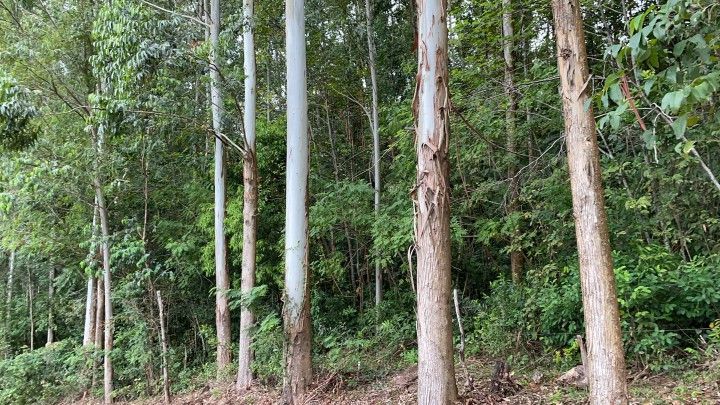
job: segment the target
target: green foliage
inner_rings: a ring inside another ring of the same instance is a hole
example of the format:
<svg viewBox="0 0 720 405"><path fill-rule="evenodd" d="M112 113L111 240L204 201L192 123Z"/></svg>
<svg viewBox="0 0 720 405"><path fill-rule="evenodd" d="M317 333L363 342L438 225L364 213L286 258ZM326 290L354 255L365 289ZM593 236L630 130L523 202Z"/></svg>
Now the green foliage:
<svg viewBox="0 0 720 405"><path fill-rule="evenodd" d="M38 111L31 101L30 92L26 87L20 85L13 79L0 70L0 144L3 149L14 150L20 149L29 145L33 142L37 134L35 129L31 124L31 119L38 115Z"/></svg>
<svg viewBox="0 0 720 405"><path fill-rule="evenodd" d="M720 307L720 287L713 281L720 259L717 255L686 261L658 246L637 247L631 254L615 254L617 289L626 352L631 360L655 366L666 364L667 357L680 355L684 348L697 346L700 338L712 340L714 320ZM577 360L578 350L574 345L575 335L583 335L582 305L577 264L560 268L549 266L528 273L526 284L520 287L502 279L492 284L490 293L477 310L471 341L476 348L495 355L512 351L534 352L541 348L546 352L556 352L564 362Z"/></svg>
<svg viewBox="0 0 720 405"><path fill-rule="evenodd" d="M81 350L73 340L65 340L33 351L20 354L8 360L0 360L0 373L3 377L0 381L0 402L10 404L52 403L64 398L70 398L80 393L81 388L86 382L87 376L80 372L85 361Z"/></svg>

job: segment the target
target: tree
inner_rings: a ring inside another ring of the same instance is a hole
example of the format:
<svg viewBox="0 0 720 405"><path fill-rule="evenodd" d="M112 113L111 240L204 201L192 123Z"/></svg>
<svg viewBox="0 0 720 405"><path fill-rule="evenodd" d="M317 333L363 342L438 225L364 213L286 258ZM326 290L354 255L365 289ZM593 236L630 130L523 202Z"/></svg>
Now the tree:
<svg viewBox="0 0 720 405"><path fill-rule="evenodd" d="M516 114L518 105L514 80L514 66L513 47L514 41L512 5L512 0L503 0L502 28L503 36L503 53L505 64L505 81L504 86L508 104L506 110L505 121L507 136L507 149L511 160L508 169L509 192L508 199L508 216L512 217L517 210L518 205L519 181L517 167L517 135ZM513 246L517 243L518 231L514 229L511 234L511 248L510 252L511 274L513 281L517 283L521 281L522 273L523 252Z"/></svg>
<svg viewBox="0 0 720 405"><path fill-rule="evenodd" d="M222 377L231 360L231 344L230 313L227 294L229 287L229 278L226 255L225 220L225 206L226 202L225 189L225 170L223 136L222 132L223 106L220 84L220 73L218 63L219 53L220 13L220 0L210 0L209 26L210 36L209 69L210 73L210 98L213 130L215 141L214 164L214 226L215 248L216 304L216 331L218 343L216 360L218 371L218 378Z"/></svg>
<svg viewBox="0 0 720 405"><path fill-rule="evenodd" d="M447 2L443 0L419 0L418 5L418 47L418 71L414 104L417 162L417 175L414 193L415 205L415 236L417 248L417 310L418 364L418 404L450 404L456 399L457 393L455 378L450 305L451 289L449 172L449 113L450 107L448 85L447 20Z"/></svg>
<svg viewBox="0 0 720 405"><path fill-rule="evenodd" d="M556 40L558 70L560 74L568 160L579 262L587 342L588 376L591 404L627 404L626 374L618 305L603 191L595 122L592 109L587 102L589 98L589 73L582 17L579 0L552 0Z"/></svg>
<svg viewBox="0 0 720 405"><path fill-rule="evenodd" d="M381 180L380 167L380 141L378 111L378 94L376 64L376 50L374 37L374 33L372 28L373 16L371 0L365 0L366 20L366 31L368 46L368 62L371 79L372 105L371 110L371 126L373 142L373 167L374 189L374 208L376 219L379 217L380 211ZM375 305L378 305L382 299L382 270L380 262L376 257L375 266Z"/></svg>
<svg viewBox="0 0 720 405"><path fill-rule="evenodd" d="M311 331L309 289L309 275L308 210L307 205L308 191L309 156L305 29L304 0L286 0L287 107L286 195L285 238L285 287L283 313L286 337L283 398L286 403L292 404L301 403L312 377L311 360Z"/></svg>
<svg viewBox="0 0 720 405"><path fill-rule="evenodd" d="M244 0L243 11L244 18L243 31L244 62L245 80L244 143L243 184L244 188L243 205L243 240L241 284L241 292L246 299L251 293L255 284L257 227L258 193L258 176L256 150L256 69L254 35L254 0ZM237 385L239 389L247 389L252 382L252 372L251 368L252 356L251 344L252 342L250 330L254 323L254 315L252 311L247 305L242 305L240 319L240 330Z"/></svg>

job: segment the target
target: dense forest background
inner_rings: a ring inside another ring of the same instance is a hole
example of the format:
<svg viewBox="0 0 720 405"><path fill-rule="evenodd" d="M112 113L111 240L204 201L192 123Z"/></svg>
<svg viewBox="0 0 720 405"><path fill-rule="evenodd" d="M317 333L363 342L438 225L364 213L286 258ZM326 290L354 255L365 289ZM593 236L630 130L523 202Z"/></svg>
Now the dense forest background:
<svg viewBox="0 0 720 405"><path fill-rule="evenodd" d="M97 232L95 179L100 178L107 204L113 285L115 398L128 400L161 392L160 328L156 292L162 292L167 329L168 365L173 392L185 392L215 377L215 265L213 231L213 137L208 98L208 45L198 2L29 0L0 3L0 268L3 317L0 326L0 403L48 402L89 393L101 396L101 354L82 347L88 277L101 275L103 238ZM627 363L631 369L665 371L716 353L720 340L720 183L720 117L717 106L720 83L720 6L715 0L582 1L594 107ZM547 0L511 0L514 85L507 87L502 24L503 4L497 1L453 0L449 6L451 232L452 284L460 296L468 354L510 359L516 365L542 361L566 369L581 358L575 336L583 333L582 305L551 9ZM356 381L370 381L417 362L413 254L413 205L410 195L416 179L412 107L417 69L415 11L412 0L372 1L379 107L381 198L379 217L374 214L370 84L365 5L357 0L310 0L306 3L308 108L310 143L310 254L314 368L320 372L353 375ZM253 330L254 372L259 382L274 387L282 378L283 331L282 323L285 187L285 72L283 2L263 0L254 6L257 67L257 163L260 170L256 285L251 294L240 294L243 206L242 154L229 142L226 147L228 256L233 347L236 354L240 306L252 307L257 321ZM223 125L228 139L241 138L243 101L242 1L223 0L219 60L225 110ZM383 300L375 306L375 264L383 270ZM105 133L103 148L96 148L92 129L102 120ZM516 111L509 126L507 110Z"/></svg>

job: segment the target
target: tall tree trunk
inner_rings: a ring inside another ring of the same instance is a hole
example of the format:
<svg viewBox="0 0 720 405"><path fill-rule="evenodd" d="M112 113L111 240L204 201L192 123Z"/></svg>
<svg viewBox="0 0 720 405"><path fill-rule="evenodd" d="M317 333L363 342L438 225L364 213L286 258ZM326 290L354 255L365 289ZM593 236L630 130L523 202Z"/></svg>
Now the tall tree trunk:
<svg viewBox="0 0 720 405"><path fill-rule="evenodd" d="M244 115L245 153L243 166L244 188L242 268L241 279L241 294L246 295L250 294L255 284L256 258L257 214L258 198L256 142L256 68L254 38L254 0L244 0L244 30L243 35L245 82L245 108ZM251 329L255 322L253 311L244 305L241 309L237 385L238 389L248 389L252 381L252 375L251 364L252 360L251 337Z"/></svg>
<svg viewBox="0 0 720 405"><path fill-rule="evenodd" d="M96 373L99 361L99 351L103 347L102 343L103 339L104 328L103 317L104 319L103 279L98 277L96 284L96 308L95 317L94 346L94 357L93 362L91 386L94 389L96 385Z"/></svg>
<svg viewBox="0 0 720 405"><path fill-rule="evenodd" d="M286 337L283 400L289 404L301 404L312 377L311 360L311 330L309 293L308 236L308 212L307 208L309 157L307 88L306 75L306 56L304 6L304 0L286 0L287 111L286 229L285 246L285 292L283 312Z"/></svg>
<svg viewBox="0 0 720 405"><path fill-rule="evenodd" d="M417 183L415 187L415 236L417 247L417 277L418 393L418 404L450 404L456 400L457 394L454 367L451 309L450 206L449 199L449 110L447 32L447 0L418 0L417 5L419 42L417 83L413 108L415 117L417 158Z"/></svg>
<svg viewBox="0 0 720 405"><path fill-rule="evenodd" d="M578 0L552 0L556 37L558 69L560 75L565 121L565 131L579 261L588 352L588 376L591 404L627 404L626 374L621 335L618 306L603 192L595 123L592 108L585 108L589 95L588 89L589 72L580 5Z"/></svg>
<svg viewBox="0 0 720 405"><path fill-rule="evenodd" d="M109 228L108 213L104 193L98 176L95 179L95 188L98 205L102 241L101 245L103 261L103 284L104 306L104 381L104 403L108 404L112 403L113 377L113 372L111 358L111 354L113 347L113 316L111 298L111 280Z"/></svg>
<svg viewBox="0 0 720 405"><path fill-rule="evenodd" d="M95 297L95 277L89 277L87 283L86 305L85 314L83 340L83 346L88 346L93 342L92 337L95 329L94 314L96 302Z"/></svg>
<svg viewBox="0 0 720 405"><path fill-rule="evenodd" d="M33 351L35 346L34 343L35 326L34 317L34 293L32 280L30 271L28 268L28 288L27 293L28 301L29 323L29 331L30 351Z"/></svg>
<svg viewBox="0 0 720 405"><path fill-rule="evenodd" d="M54 291L55 269L52 265L49 271L48 301L48 317L47 334L46 345L52 344L54 340L54 322L53 305Z"/></svg>
<svg viewBox="0 0 720 405"><path fill-rule="evenodd" d="M166 336L165 324L164 307L160 291L157 289L156 294L157 303L159 311L160 339L161 345L162 366L163 380L163 396L165 404L170 404L171 402L168 369L167 350L168 351Z"/></svg>
<svg viewBox="0 0 720 405"><path fill-rule="evenodd" d="M374 194L374 207L376 222L379 218L380 208L381 179L380 172L380 140L379 129L378 106L378 91L376 67L376 50L372 27L373 18L371 0L365 0L366 20L366 31L368 44L369 66L371 81L372 99L371 120L373 143ZM382 299L382 271L380 263L376 256L375 265L375 305L378 305ZM380 254L376 250L376 255Z"/></svg>
<svg viewBox="0 0 720 405"><path fill-rule="evenodd" d="M227 295L229 287L229 276L227 267L226 248L226 241L224 230L226 197L225 192L225 176L224 149L222 139L222 117L223 109L220 85L220 75L218 63L220 20L220 0L210 0L210 52L209 59L210 69L211 105L213 129L215 135L214 174L214 211L216 293L216 329L218 345L217 350L217 366L218 378L223 378L231 360L231 342L230 313Z"/></svg>
<svg viewBox="0 0 720 405"><path fill-rule="evenodd" d="M516 121L517 99L514 82L513 33L512 5L511 0L503 0L502 30L503 34L503 52L505 64L505 91L508 101L505 120L507 135L507 145L510 161L508 172L509 184L508 217L517 211L519 188L519 181L516 162L517 138ZM523 253L518 249L513 247L510 252L511 274L513 281L518 284L522 279ZM511 236L511 245L516 245L520 230L514 229Z"/></svg>
<svg viewBox="0 0 720 405"><path fill-rule="evenodd" d="M7 294L6 293L5 310L6 310L5 317L5 340L4 357L9 358L10 349L8 337L10 329L10 325L12 316L12 297L13 281L15 269L15 251L14 249L10 251L8 267Z"/></svg>
<svg viewBox="0 0 720 405"><path fill-rule="evenodd" d="M95 322L94 313L96 304L95 285L96 278L94 274L88 275L84 326L83 341L83 346L87 346L92 343L95 326ZM97 251L97 244L96 244L98 233L98 216L97 201L95 201L95 205L93 210L92 233L91 238L90 257L94 258Z"/></svg>

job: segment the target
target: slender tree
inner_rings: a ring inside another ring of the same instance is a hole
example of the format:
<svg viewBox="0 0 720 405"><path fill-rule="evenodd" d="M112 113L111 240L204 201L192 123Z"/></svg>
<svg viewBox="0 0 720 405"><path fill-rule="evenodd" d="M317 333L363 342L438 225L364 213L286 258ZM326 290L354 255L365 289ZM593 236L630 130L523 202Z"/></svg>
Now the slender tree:
<svg viewBox="0 0 720 405"><path fill-rule="evenodd" d="M510 161L508 172L509 189L508 198L508 207L507 211L510 216L517 211L519 188L519 181L516 162L517 141L516 116L518 101L514 81L514 63L513 50L514 40L512 6L512 0L503 0L502 30L503 34L503 53L505 64L505 81L504 86L508 104L506 111L505 123L506 127L507 145ZM523 255L519 249L513 247L510 252L511 274L513 281L519 283L522 277ZM513 230L511 237L511 245L517 243L518 230Z"/></svg>
<svg viewBox="0 0 720 405"><path fill-rule="evenodd" d="M231 344L230 313L227 295L229 287L229 279L226 254L226 240L224 230L226 197L225 192L225 173L224 150L222 139L222 119L223 109L220 85L220 73L218 65L220 21L220 0L211 0L209 20L210 42L209 63L210 69L210 98L213 130L215 135L214 172L214 219L215 253L216 297L216 330L218 343L216 360L217 364L218 378L224 377L231 360Z"/></svg>
<svg viewBox="0 0 720 405"><path fill-rule="evenodd" d="M286 0L286 7L287 106L286 197L285 274L285 285L283 313L286 337L283 398L287 404L301 404L312 377L311 358L311 325L310 320L308 248L308 183L309 161L308 118L304 5L304 0Z"/></svg>
<svg viewBox="0 0 720 405"><path fill-rule="evenodd" d="M55 268L52 264L50 266L48 277L48 318L47 332L46 345L51 345L54 341L54 323L53 302L54 294Z"/></svg>
<svg viewBox="0 0 720 405"><path fill-rule="evenodd" d="M6 291L7 291L5 304L5 324L4 333L6 338L6 342L4 342L7 346L4 350L4 357L7 358L10 353L10 349L9 342L7 341L9 332L12 313L12 293L15 269L15 258L16 254L15 249L12 249L9 254L8 271L8 277Z"/></svg>
<svg viewBox="0 0 720 405"><path fill-rule="evenodd" d="M369 67L371 80L372 101L371 116L371 126L373 142L374 199L374 208L376 220L378 219L380 211L381 181L380 166L380 136L379 132L378 103L377 71L376 66L376 50L374 38L374 33L372 28L373 18L371 0L365 0L366 20L366 31L368 46ZM382 269L379 260L375 261L375 305L378 305L382 299Z"/></svg>
<svg viewBox="0 0 720 405"><path fill-rule="evenodd" d="M565 131L578 252L580 264L580 273L587 341L588 375L591 404L627 404L626 371L622 344L617 297L603 192L595 123L591 104L587 103L589 96L589 71L580 5L578 0L552 0L555 27L558 69L560 73L565 124Z"/></svg>
<svg viewBox="0 0 720 405"><path fill-rule="evenodd" d="M448 153L450 124L449 120L448 61L447 0L419 0L417 4L418 22L418 68L414 106L417 159L417 175L415 193L415 236L417 248L417 280L418 404L449 404L456 400L457 392L454 368L451 309L450 206L449 199L449 168Z"/></svg>
<svg viewBox="0 0 720 405"><path fill-rule="evenodd" d="M245 99L244 122L245 150L243 167L244 187L243 236L241 293L246 296L251 293L255 283L257 226L258 184L255 140L256 136L256 70L253 21L254 21L254 0L244 0L244 27L243 34L245 85ZM252 363L251 337L250 330L254 323L254 314L248 306L242 306L241 311L237 385L238 389L247 389L252 382L251 361Z"/></svg>

